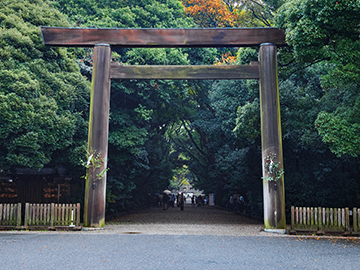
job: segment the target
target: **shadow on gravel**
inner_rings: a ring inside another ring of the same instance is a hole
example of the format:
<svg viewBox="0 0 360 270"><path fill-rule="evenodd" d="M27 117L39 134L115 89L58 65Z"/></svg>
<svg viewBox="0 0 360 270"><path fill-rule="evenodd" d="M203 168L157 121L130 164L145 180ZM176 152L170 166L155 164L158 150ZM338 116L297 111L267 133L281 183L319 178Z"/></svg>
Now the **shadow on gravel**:
<svg viewBox="0 0 360 270"><path fill-rule="evenodd" d="M257 225L264 224L260 220L248 218L236 213L231 212L214 207L206 206L198 207L194 207L190 204L186 204L183 212L177 207L171 207L166 210L159 208L144 209L107 221L107 224L125 223L142 224L216 224L229 225L252 224Z"/></svg>

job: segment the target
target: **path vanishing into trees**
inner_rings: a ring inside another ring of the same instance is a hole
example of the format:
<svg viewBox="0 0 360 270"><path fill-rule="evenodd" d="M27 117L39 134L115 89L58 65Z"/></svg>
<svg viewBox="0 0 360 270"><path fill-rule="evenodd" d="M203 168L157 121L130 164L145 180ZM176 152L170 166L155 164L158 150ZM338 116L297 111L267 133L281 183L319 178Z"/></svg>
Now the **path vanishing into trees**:
<svg viewBox="0 0 360 270"><path fill-rule="evenodd" d="M190 204L185 204L185 208L183 212L177 207L171 207L165 210L159 207L139 210L133 213L125 215L108 222L105 227L105 231L115 231L121 233L138 234L181 234L185 235L189 234L208 235L255 235L262 234L263 224L261 220L252 219L238 214L214 207L207 206L195 207Z"/></svg>

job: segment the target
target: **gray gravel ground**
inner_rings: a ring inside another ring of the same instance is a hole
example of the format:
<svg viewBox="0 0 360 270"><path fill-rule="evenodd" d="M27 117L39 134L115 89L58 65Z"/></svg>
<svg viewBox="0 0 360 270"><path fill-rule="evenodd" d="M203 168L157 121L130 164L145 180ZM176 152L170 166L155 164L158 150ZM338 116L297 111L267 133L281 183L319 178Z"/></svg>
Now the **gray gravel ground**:
<svg viewBox="0 0 360 270"><path fill-rule="evenodd" d="M160 208L144 209L133 214L125 215L108 223L104 231L110 231L114 233L140 233L145 234L190 235L251 235L253 236L263 234L262 230L263 226L262 222L239 215L235 213L226 211L213 207L193 207L189 204L185 204L185 211L181 211L178 207L171 207L166 210Z"/></svg>
<svg viewBox="0 0 360 270"><path fill-rule="evenodd" d="M106 226L104 230L98 231L64 232L0 232L0 269L170 269L174 270L179 269L360 269L360 238L326 237L305 237L269 234L261 231L262 225L255 220L248 219L229 212L207 207L201 208L191 208L187 207L183 213L176 207L165 211L161 209L144 210L131 215L124 216Z"/></svg>

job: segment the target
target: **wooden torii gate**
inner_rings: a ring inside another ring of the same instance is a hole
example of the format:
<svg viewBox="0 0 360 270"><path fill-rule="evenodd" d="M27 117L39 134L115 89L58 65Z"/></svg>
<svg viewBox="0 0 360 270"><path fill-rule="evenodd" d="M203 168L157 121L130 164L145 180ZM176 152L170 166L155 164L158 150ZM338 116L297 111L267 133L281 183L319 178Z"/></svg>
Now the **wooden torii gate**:
<svg viewBox="0 0 360 270"><path fill-rule="evenodd" d="M260 79L261 132L262 152L264 214L264 225L266 231L284 233L286 228L283 163L277 64L277 46L285 45L285 37L284 32L276 28L232 28L200 29L94 29L72 28L41 27L44 44L50 46L75 47L94 47L93 71L92 75L88 148L89 153L99 154L104 161L100 168L96 169L95 175L107 168L108 138L110 91L110 79L255 79ZM128 47L143 47L147 48L162 47L252 47L259 46L259 62L253 62L249 65L187 66L128 66L117 63L111 63L111 48ZM105 225L106 173L99 179L94 179L94 175L90 174L86 182L84 210L84 227L101 228Z"/></svg>

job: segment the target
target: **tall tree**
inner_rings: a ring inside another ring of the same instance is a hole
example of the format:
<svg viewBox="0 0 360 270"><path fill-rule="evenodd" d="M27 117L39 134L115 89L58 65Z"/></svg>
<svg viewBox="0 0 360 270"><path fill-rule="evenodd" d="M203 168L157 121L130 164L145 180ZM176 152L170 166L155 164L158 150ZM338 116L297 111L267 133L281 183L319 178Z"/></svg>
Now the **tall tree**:
<svg viewBox="0 0 360 270"><path fill-rule="evenodd" d="M36 0L17 1L13 0L5 0L0 3L0 117L1 121L0 136L0 166L2 170L17 167L28 167L41 168L45 166L60 166L79 165L79 158L83 152L84 146L83 136L86 131L86 119L88 104L89 83L81 74L74 55L66 49L45 47L42 42L40 25L59 26L69 26L65 16L51 6L51 2Z"/></svg>
<svg viewBox="0 0 360 270"><path fill-rule="evenodd" d="M338 155L349 154L355 156L359 155L359 141L357 137L360 123L358 114L359 110L359 95L357 90L360 84L359 76L360 68L360 42L359 38L360 28L358 21L358 15L360 11L360 2L355 0L339 1L322 0L310 1L294 1L289 1L280 8L276 21L278 26L285 30L288 44L292 47L286 50L292 53L287 63L300 63L303 67L319 63L324 66L321 82L322 87L328 92L323 93L329 97L335 97L338 105L334 109L330 108L319 114L316 125L324 141L329 144L332 150Z"/></svg>

